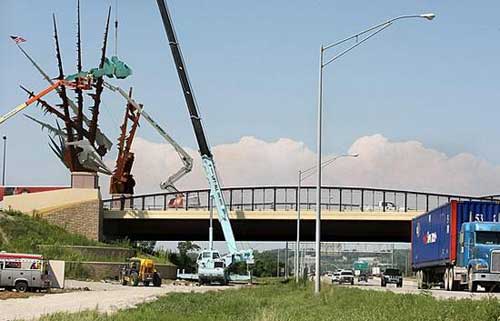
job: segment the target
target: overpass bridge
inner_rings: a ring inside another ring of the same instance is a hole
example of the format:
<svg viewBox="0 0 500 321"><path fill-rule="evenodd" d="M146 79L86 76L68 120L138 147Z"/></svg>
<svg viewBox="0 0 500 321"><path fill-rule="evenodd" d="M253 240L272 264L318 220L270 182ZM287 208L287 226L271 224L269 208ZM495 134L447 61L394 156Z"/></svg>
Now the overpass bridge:
<svg viewBox="0 0 500 321"><path fill-rule="evenodd" d="M410 242L411 230L411 219L417 215L442 205L452 200L475 200L482 201L496 199L497 196L482 197L374 188L324 186L321 193L322 221L321 240L326 241L393 242ZM213 209L208 188L171 193L162 193L138 195L116 199L107 199L102 201L103 213L103 234L108 239L127 238L133 240L164 240L168 241L187 240L199 241L208 240L208 232L210 213ZM314 241L315 198L316 188L312 186L301 187L300 192L297 186L253 186L251 187L232 187L223 189L236 239L240 241L292 241L296 239L296 227L297 209L301 208L301 240L306 241ZM223 240L221 230L214 212L214 240Z"/></svg>

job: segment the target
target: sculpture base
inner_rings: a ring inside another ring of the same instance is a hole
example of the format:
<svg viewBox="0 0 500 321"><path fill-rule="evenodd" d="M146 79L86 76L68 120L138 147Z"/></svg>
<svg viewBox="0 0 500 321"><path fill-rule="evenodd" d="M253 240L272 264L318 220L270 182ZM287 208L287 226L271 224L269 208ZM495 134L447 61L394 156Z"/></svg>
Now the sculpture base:
<svg viewBox="0 0 500 321"><path fill-rule="evenodd" d="M71 187L73 188L88 189L98 189L99 185L98 184L98 176L96 172L72 172L71 175Z"/></svg>

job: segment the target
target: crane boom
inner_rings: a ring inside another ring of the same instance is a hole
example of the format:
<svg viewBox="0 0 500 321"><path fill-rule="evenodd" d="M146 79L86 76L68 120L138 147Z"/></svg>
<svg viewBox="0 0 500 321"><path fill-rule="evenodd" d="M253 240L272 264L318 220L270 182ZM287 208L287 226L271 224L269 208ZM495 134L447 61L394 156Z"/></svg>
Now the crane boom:
<svg viewBox="0 0 500 321"><path fill-rule="evenodd" d="M202 160L202 164L210 187L210 191L217 209L218 217L229 252L234 260L246 260L253 261L253 255L252 251L239 251L234 236L229 217L229 212L226 206L214 163L213 157L206 139L194 94L188 75L181 51L173 25L173 23L165 0L157 0L157 2L173 58L184 95L201 156Z"/></svg>

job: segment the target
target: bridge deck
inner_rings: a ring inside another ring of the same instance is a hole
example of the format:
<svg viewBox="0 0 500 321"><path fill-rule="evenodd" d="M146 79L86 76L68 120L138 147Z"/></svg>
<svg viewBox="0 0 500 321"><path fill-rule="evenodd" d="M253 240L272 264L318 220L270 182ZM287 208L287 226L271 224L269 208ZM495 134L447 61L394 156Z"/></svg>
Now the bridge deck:
<svg viewBox="0 0 500 321"><path fill-rule="evenodd" d="M186 220L205 220L210 218L210 212L205 210L169 210L165 211L157 210L110 210L104 212L104 219L146 219L175 220L179 219ZM362 212L352 211L348 212L332 211L322 211L322 220L328 220L383 221L409 221L416 216L423 213L414 211L408 212ZM231 211L229 216L231 220L297 220L297 211L248 211L238 210L236 211ZM316 215L314 211L310 210L303 210L301 213L301 220L314 220ZM216 211L213 218L216 219Z"/></svg>
<svg viewBox="0 0 500 321"><path fill-rule="evenodd" d="M104 236L109 239L126 237L132 240L161 240L174 241L183 240L204 241L208 240L209 211L199 210L169 210L165 211L131 210L110 210L104 212ZM322 211L322 241L356 241L379 242L410 242L411 219L422 212L356 212ZM296 211L231 211L230 216L236 239L240 241L293 241L296 237ZM315 212L311 210L303 210L301 214L301 239L305 241L314 241ZM214 218L214 240L223 240L222 232L216 218Z"/></svg>
<svg viewBox="0 0 500 321"><path fill-rule="evenodd" d="M327 241L410 242L411 234L411 219L421 213L425 212L454 200L469 200L486 201L482 197L372 188L340 186L324 186L321 190L322 226L321 239ZM126 238L134 240L208 240L209 210L212 206L209 189L202 189L170 193L166 192L103 200L104 216L104 235L108 238ZM315 237L315 224L316 188L312 186L270 186L251 186L249 187L229 187L223 189L224 198L231 213L230 218L236 239L240 241L292 241L296 239L296 208L302 208L301 240L312 241ZM214 239L222 240L219 224L214 222ZM181 207L176 210L172 206Z"/></svg>

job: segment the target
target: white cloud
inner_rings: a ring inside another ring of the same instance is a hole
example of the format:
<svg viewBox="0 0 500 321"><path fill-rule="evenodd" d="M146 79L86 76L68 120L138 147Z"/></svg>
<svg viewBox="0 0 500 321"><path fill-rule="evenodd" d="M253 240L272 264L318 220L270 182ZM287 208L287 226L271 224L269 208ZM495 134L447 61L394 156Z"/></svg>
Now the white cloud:
<svg viewBox="0 0 500 321"><path fill-rule="evenodd" d="M349 149L348 153L358 153L361 157L339 159L331 166L324 169L323 185L342 185L402 189L424 191L478 195L500 193L500 166L491 164L470 154L463 153L451 157L439 151L427 148L417 141L393 142L378 134L371 136L365 136L356 140ZM297 170L312 167L315 163L315 154L301 142L283 138L273 142L268 142L252 137L244 137L235 143L218 145L213 148L217 167L223 186L278 185L297 184ZM159 144L137 137L133 146L136 157L133 172L137 182L136 193L142 193L158 191L160 182L164 180L182 165L173 148L166 144ZM186 149L195 159L194 169L177 184L179 188L206 188L207 184L201 168L200 158L196 150ZM311 177L304 183L313 185L316 177ZM325 155L325 159L334 155Z"/></svg>

